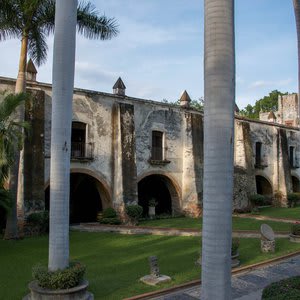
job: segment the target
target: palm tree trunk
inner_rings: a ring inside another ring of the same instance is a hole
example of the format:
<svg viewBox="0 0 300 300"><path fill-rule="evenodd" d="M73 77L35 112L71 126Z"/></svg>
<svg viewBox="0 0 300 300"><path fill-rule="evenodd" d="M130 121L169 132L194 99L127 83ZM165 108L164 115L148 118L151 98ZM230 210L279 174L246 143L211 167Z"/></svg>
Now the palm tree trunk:
<svg viewBox="0 0 300 300"><path fill-rule="evenodd" d="M235 80L234 20L234 0L205 0L205 32L204 73L205 98L204 117L204 162L203 213L202 264L202 299L210 300L231 299L231 242L232 220L233 178L233 158L234 124Z"/></svg>
<svg viewBox="0 0 300 300"><path fill-rule="evenodd" d="M77 0L60 0L56 2L55 27L53 61L53 86L52 109L51 142L50 194L50 225L49 248L49 270L53 270L62 269L68 266L69 262L69 188L71 135L72 106L74 79L75 51L77 8Z"/></svg>
<svg viewBox="0 0 300 300"><path fill-rule="evenodd" d="M10 174L9 184L9 188L12 194L14 200L13 202L13 206L10 212L7 217L4 239L16 239L19 237L18 226L18 205L23 211L24 199L24 192L23 188L24 178L23 174L24 168L23 162L24 160L24 154L23 150L19 151L17 148L14 155L14 164L11 169ZM21 46L18 75L16 83L15 92L16 94L26 92L26 68L27 60L28 38L26 34L22 39ZM24 120L24 103L18 107L15 118L16 122L20 122ZM20 213L23 215L23 212Z"/></svg>
<svg viewBox="0 0 300 300"><path fill-rule="evenodd" d="M300 119L300 106L299 102L300 92L300 0L293 0L294 10L296 22L297 38L297 43L298 61L298 119ZM299 127L300 125L300 120L298 125Z"/></svg>
<svg viewBox="0 0 300 300"><path fill-rule="evenodd" d="M16 82L15 93L21 93L26 92L26 72L27 58L28 42L28 38L26 34L24 34L24 35L21 42L21 49L19 63L19 67L17 80Z"/></svg>

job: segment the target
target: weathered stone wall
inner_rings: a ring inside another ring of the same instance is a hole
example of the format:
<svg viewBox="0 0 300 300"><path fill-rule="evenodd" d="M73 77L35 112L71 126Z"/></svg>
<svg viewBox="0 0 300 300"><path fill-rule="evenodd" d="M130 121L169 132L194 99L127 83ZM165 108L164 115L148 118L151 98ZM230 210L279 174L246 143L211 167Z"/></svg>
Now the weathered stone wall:
<svg viewBox="0 0 300 300"><path fill-rule="evenodd" d="M93 160L71 160L71 173L84 173L97 178L104 207L113 206L119 210L124 209L124 203L137 203L137 188L139 181L151 175L157 175L162 178L172 197L172 213L183 213L194 216L201 213L203 166L203 117L201 113L194 110L173 105L129 97L97 92L75 89L73 104L73 121L86 123L86 143L93 147ZM246 208L249 204L249 196L256 193L256 176L262 176L271 184L273 194L277 191L282 192L284 201L287 193L292 191L291 175L299 179L300 175L299 163L300 157L299 132L296 128L265 122L248 120L237 116L235 122L235 143L234 208ZM34 182L45 182L45 187L49 186L51 131L51 85L30 82L27 87L34 88L37 101L36 112L37 120L33 120L35 131L34 135L35 145L41 148L38 153L33 149L28 152L26 160L34 160L28 168L32 166L39 178L26 174L27 203L41 198L41 189L34 191L35 186ZM163 133L163 160L159 162L151 160L152 131L159 131ZM262 161L260 166L255 166L255 142L262 142ZM0 89L14 90L14 80L0 78ZM295 147L295 165L292 169L289 164L288 150L290 146ZM44 150L44 163L41 156ZM41 174L44 167L44 179ZM42 127L41 119L45 119ZM27 148L34 144L28 143Z"/></svg>

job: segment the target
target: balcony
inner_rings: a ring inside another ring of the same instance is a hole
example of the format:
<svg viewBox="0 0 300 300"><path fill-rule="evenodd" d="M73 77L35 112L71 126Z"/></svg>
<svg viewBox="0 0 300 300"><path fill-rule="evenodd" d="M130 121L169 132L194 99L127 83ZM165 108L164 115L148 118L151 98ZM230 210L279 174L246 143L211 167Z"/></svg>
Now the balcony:
<svg viewBox="0 0 300 300"><path fill-rule="evenodd" d="M93 143L73 142L71 144L71 160L74 161L79 161L81 162L90 161L94 159L94 145Z"/></svg>

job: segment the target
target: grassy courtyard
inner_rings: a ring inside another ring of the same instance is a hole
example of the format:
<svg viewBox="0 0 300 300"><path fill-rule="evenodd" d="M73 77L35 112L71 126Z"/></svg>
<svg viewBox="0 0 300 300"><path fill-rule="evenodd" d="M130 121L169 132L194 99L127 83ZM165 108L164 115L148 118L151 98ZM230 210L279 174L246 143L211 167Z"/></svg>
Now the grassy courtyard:
<svg viewBox="0 0 300 300"><path fill-rule="evenodd" d="M193 218L179 217L181 218L160 219L143 221L139 223L142 226L148 226L170 228L189 228L202 230L202 218ZM274 231L289 231L291 226L291 225L287 223L279 222L264 220L257 220L249 218L245 218L233 217L233 222L232 224L233 230L248 230L259 231L261 224L265 223L271 226Z"/></svg>
<svg viewBox="0 0 300 300"><path fill-rule="evenodd" d="M123 235L108 233L93 233L71 232L70 241L70 251L71 259L83 262L87 267L87 277L90 283L90 289L94 294L96 299L112 299L116 300L161 288L182 283L199 278L200 268L195 266L200 250L200 239L196 237L174 237L143 235ZM46 263L48 254L48 236L43 236L16 241L6 241L0 240L0 299L13 300L22 298L28 291L27 284L31 279L31 267L38 262ZM292 251L300 250L300 244L291 243L286 239L278 239L276 245L277 250L275 254L261 254L259 250L260 241L256 239L241 239L239 252L242 265L250 264L275 257ZM158 255L161 273L169 275L174 279L170 284L155 288L146 286L139 282L138 279L149 272L147 259L151 255Z"/></svg>
<svg viewBox="0 0 300 300"><path fill-rule="evenodd" d="M290 208L276 208L272 207L260 208L259 211L259 215L276 218L283 218L295 220L299 220L300 222L300 206L296 206L298 207Z"/></svg>

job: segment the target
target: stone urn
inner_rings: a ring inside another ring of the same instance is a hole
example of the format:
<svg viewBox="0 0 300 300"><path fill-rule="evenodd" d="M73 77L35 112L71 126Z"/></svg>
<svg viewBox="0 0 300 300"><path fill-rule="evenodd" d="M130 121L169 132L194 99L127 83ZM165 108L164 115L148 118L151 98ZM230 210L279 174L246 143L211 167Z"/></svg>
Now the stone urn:
<svg viewBox="0 0 300 300"><path fill-rule="evenodd" d="M148 214L150 219L154 219L155 217L155 206L149 206L148 209Z"/></svg>
<svg viewBox="0 0 300 300"><path fill-rule="evenodd" d="M54 300L58 299L63 300L93 300L94 298L93 294L87 291L88 283L85 279L82 283L75 287L68 289L56 290L52 290L43 288L38 285L37 281L33 281L29 283L28 287L30 290L30 294L29 294L22 299L25 300Z"/></svg>
<svg viewBox="0 0 300 300"><path fill-rule="evenodd" d="M289 239L291 242L300 243L300 235L298 235L290 234L289 237Z"/></svg>

